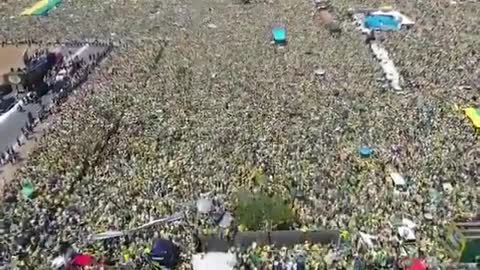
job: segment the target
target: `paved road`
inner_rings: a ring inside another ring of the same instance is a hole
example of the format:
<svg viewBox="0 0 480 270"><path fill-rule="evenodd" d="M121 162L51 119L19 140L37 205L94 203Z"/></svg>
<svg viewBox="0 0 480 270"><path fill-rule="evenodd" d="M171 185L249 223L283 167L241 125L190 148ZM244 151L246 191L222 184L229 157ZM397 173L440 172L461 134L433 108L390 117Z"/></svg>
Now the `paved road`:
<svg viewBox="0 0 480 270"><path fill-rule="evenodd" d="M21 128L24 127L28 120L28 113L31 113L34 118L37 118L42 105L48 106L52 103L53 93L50 91L42 97L38 103L30 103L25 105L21 100L10 110L0 116L0 153L2 153L17 142L17 138L22 135ZM86 45L79 48L71 48L61 47L60 49L68 61L70 57L78 56L88 62L88 55L98 53L104 51L105 48ZM17 110L20 105L24 108L22 111ZM68 51L72 51L72 55L68 57Z"/></svg>

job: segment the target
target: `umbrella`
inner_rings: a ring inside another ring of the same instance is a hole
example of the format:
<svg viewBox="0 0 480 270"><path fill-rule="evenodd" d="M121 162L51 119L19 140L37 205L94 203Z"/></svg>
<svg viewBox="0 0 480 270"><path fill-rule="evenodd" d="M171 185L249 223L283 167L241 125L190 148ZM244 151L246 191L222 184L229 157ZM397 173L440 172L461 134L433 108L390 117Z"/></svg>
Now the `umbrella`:
<svg viewBox="0 0 480 270"><path fill-rule="evenodd" d="M30 181L26 181L22 186L21 192L25 198L30 198L32 197L35 190L33 185Z"/></svg>

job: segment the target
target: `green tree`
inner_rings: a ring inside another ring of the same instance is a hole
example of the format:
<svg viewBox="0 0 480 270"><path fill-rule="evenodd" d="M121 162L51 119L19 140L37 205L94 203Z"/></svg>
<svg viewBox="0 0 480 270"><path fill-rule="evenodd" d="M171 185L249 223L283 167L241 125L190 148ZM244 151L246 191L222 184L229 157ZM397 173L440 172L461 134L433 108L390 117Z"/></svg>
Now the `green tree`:
<svg viewBox="0 0 480 270"><path fill-rule="evenodd" d="M235 213L239 223L250 230L273 229L286 229L292 226L295 219L292 209L284 199L278 196L269 196L263 192L247 193L244 193L239 197Z"/></svg>

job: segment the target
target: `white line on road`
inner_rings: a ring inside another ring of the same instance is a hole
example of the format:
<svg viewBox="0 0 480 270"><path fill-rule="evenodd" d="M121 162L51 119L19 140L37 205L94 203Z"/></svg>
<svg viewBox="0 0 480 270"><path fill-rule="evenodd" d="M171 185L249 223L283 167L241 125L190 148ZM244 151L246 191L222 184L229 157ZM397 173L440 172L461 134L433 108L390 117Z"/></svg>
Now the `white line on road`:
<svg viewBox="0 0 480 270"><path fill-rule="evenodd" d="M5 113L1 115L0 116L0 124L4 122L8 117L16 112L19 108L19 106L23 105L23 100L21 100L15 104L10 110Z"/></svg>
<svg viewBox="0 0 480 270"><path fill-rule="evenodd" d="M81 55L84 51L88 49L89 45L90 44L87 44L85 45L75 52L76 53L70 56L66 59L66 62L68 62L72 60L76 57Z"/></svg>

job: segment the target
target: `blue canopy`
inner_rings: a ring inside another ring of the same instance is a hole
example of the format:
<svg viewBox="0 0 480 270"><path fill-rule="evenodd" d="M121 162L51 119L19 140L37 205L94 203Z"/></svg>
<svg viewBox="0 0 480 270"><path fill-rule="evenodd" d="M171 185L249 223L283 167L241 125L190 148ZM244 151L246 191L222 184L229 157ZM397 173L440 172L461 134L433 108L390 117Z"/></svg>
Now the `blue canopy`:
<svg viewBox="0 0 480 270"><path fill-rule="evenodd" d="M281 44L286 42L286 32L285 28L281 27L276 27L272 29L272 34L274 42L278 44Z"/></svg>
<svg viewBox="0 0 480 270"><path fill-rule="evenodd" d="M165 267L173 269L179 260L179 250L177 246L171 241L164 239L158 239L154 241L152 250L151 255L151 260Z"/></svg>
<svg viewBox="0 0 480 270"><path fill-rule="evenodd" d="M371 30L381 30L385 31L398 30L401 28L401 22L394 17L389 15L367 15L364 21L364 23L365 27Z"/></svg>

